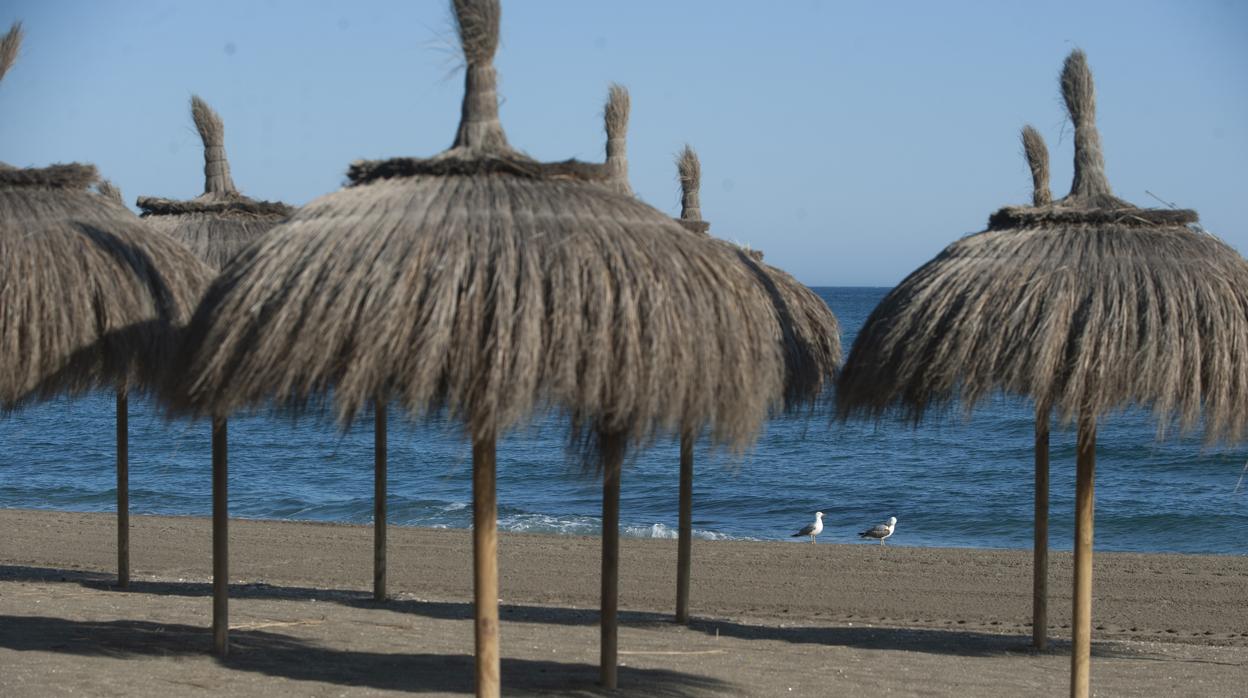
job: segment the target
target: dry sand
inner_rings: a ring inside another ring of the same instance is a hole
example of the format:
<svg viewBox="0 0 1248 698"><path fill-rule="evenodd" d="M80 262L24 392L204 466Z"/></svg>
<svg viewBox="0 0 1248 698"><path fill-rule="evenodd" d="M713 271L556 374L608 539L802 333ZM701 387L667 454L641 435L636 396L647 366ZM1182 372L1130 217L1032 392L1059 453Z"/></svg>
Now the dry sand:
<svg viewBox="0 0 1248 698"><path fill-rule="evenodd" d="M472 692L471 556L469 532L402 528L390 531L390 602L371 602L371 528L307 523L236 521L231 523L232 655L223 662L209 656L210 526L205 518L133 517L132 589L113 590L115 528L111 515L0 509L0 695L368 695L398 692L456 696ZM900 546L695 541L692 601L695 622L680 628L669 621L674 598L675 541L624 539L622 546L620 695L897 695L1016 696L1064 694L1068 685L1070 554L1052 555L1052 651L1029 652L1030 555L1024 551L909 548ZM1095 560L1093 684L1095 695L1244 695L1248 680L1248 557L1098 553ZM500 538L504 694L510 695L597 695L598 540L591 538L509 534Z"/></svg>

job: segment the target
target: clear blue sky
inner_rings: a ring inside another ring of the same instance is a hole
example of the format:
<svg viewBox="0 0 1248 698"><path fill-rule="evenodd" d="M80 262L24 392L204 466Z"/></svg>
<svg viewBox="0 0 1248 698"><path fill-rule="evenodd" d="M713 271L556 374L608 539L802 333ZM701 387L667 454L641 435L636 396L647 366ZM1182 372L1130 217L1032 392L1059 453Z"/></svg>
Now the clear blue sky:
<svg viewBox="0 0 1248 698"><path fill-rule="evenodd" d="M703 211L716 235L764 249L769 260L811 285L891 285L962 234L980 230L995 207L1029 199L1030 182L1016 134L1026 121L1040 129L1052 150L1055 195L1069 190L1071 142L1055 80L1063 58L1076 45L1087 52L1097 80L1099 119L1111 182L1120 196L1141 205L1155 205L1145 189L1199 212L1205 225L1243 253L1248 251L1248 2L808 2L509 0L503 5L503 43L498 56L503 123L513 145L541 159L602 158L601 106L610 80L627 85L634 101L629 150L634 188L643 199L670 214L679 212L673 156L686 141L699 151L704 167ZM352 159L434 154L449 145L457 123L462 84L446 3L265 0L201 2L5 0L0 21L23 20L28 35L18 64L0 86L0 160L19 167L69 161L94 162L133 201L139 194L189 198L202 192L201 148L189 117L188 96L197 92L222 114L235 183L249 195L301 204L339 187Z"/></svg>

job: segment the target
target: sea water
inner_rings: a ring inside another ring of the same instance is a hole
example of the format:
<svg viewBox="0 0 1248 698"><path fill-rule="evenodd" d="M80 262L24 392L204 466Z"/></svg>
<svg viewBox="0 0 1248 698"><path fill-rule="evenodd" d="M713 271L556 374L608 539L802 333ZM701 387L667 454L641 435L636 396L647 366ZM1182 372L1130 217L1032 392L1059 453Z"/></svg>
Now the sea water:
<svg viewBox="0 0 1248 698"><path fill-rule="evenodd" d="M699 445L696 451L693 522L695 536L705 539L785 540L819 511L825 512L822 542L858 542L856 532L896 515L898 522L892 545L1030 548L1033 511L1033 411L1029 402L998 396L966 416L957 411L919 427L891 422L833 422L826 411L771 420L751 451L739 456ZM1205 449L1197 436L1158 441L1147 411L1130 411L1101 419L1097 443L1095 548L1102 550L1248 554L1248 483L1236 490L1248 449ZM230 420L230 513L235 517L368 523L372 513L372 417L363 414L345 431L326 419L238 414ZM115 507L114 396L104 393L37 404L0 420L0 507L108 512ZM594 536L600 529L601 484L567 453L567 433L558 417L544 417L498 441L499 522L501 530ZM471 526L471 448L456 425L441 419L410 423L396 404L389 412L389 503L391 524L464 529ZM207 516L211 511L209 423L165 420L158 406L137 397L130 402L131 507L134 514ZM621 524L629 537L674 538L677 532L678 446L676 440L664 440L630 457L622 479ZM1056 550L1072 548L1075 433L1056 424L1051 439L1051 544ZM816 288L841 321L845 351L886 288Z"/></svg>

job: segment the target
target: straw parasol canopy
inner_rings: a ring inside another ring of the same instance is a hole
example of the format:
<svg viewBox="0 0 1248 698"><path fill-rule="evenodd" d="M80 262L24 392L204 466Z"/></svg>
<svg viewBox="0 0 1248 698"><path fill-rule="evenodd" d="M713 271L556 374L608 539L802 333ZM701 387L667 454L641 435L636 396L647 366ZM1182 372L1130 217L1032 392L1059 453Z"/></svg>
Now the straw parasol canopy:
<svg viewBox="0 0 1248 698"><path fill-rule="evenodd" d="M0 358L0 410L13 410L28 400L43 399L62 393L79 394L98 387L142 389L154 386L176 347L176 329L187 321L210 274L182 245L147 231L136 216L108 194L92 164L58 164L43 168L17 168L0 163ZM0 76L8 70L20 44L21 28L16 23L0 44Z"/></svg>
<svg viewBox="0 0 1248 698"><path fill-rule="evenodd" d="M331 387L337 417L349 421L367 402L391 396L415 416L442 409L463 422L474 448L474 536L478 646L478 690L497 692L497 574L494 559L494 445L496 437L542 408L564 412L617 491L624 450L678 430L706 430L717 443L745 448L769 413L783 403L785 364L773 303L749 272L721 248L689 235L663 213L612 188L606 165L573 161L541 163L510 147L499 119L493 56L498 45L500 9L497 0L458 0L453 5L466 63L466 89L458 132L450 149L433 157L357 162L350 167L348 187L313 201L229 263L208 291L191 324L182 380L173 389L173 399L195 414L223 414L268 403L296 411L326 400ZM614 621L604 574L603 682L615 683ZM604 544L619 532L604 520Z"/></svg>
<svg viewBox="0 0 1248 698"><path fill-rule="evenodd" d="M1114 196L1107 180L1095 116L1094 86L1084 53L1076 49L1067 59L1061 77L1062 94L1075 129L1075 167L1071 193L1053 202L1047 192L1047 156L1038 137L1023 136L1036 184L1032 206L1008 206L991 215L987 230L958 240L908 277L881 301L860 332L837 384L839 414L879 417L893 410L916 422L928 411L959 400L966 409L996 390L1035 399L1038 418L1052 411L1065 423L1078 421L1074 630L1072 693L1086 696L1089 672L1092 509L1096 421L1103 414L1134 405L1151 406L1160 436L1175 422L1184 431L1202 425L1207 442L1243 440L1248 423L1248 263L1230 247L1198 226L1195 211L1141 209Z"/></svg>
<svg viewBox="0 0 1248 698"><path fill-rule="evenodd" d="M1231 247L1198 227L1195 211L1142 209L1114 197L1105 176L1099 136L1095 128L1093 85L1083 52L1075 51L1067 60L1061 83L1075 131L1075 172L1069 196L1040 206L1006 206L990 216L988 229L955 242L909 276L882 300L860 332L837 385L840 414L878 417L896 408L916 423L930 409L958 399L967 409L995 391L1031 397L1069 423L1082 413L1101 414L1132 405L1151 405L1161 431L1177 418L1182 428L1195 427L1203 414L1203 430L1208 441L1243 439L1248 423L1248 267Z"/></svg>
<svg viewBox="0 0 1248 698"><path fill-rule="evenodd" d="M677 169L682 192L681 223L686 229L705 237L737 258L768 296L776 310L785 355L785 406L790 409L812 405L827 394L841 362L840 328L837 319L824 300L785 271L763 262L763 252L709 236L710 224L701 218L700 195L701 165L696 152L687 144L677 157Z"/></svg>
<svg viewBox="0 0 1248 698"><path fill-rule="evenodd" d="M696 152L687 144L676 159L682 198L680 224L694 235L706 238L735 256L772 300L775 307L786 360L785 403L789 410L811 405L827 393L841 360L840 331L838 321L826 303L809 288L785 272L762 262L763 252L709 237L709 224L701 218L700 197L701 165ZM681 467L679 509L676 622L683 623L689 620L689 589L691 581L693 448L694 434L683 433L681 437Z"/></svg>
<svg viewBox="0 0 1248 698"><path fill-rule="evenodd" d="M150 231L120 201L119 191L103 180L92 165L66 164L20 169L0 163L0 413L15 409L27 401L44 399L60 393L79 394L98 387L117 390L118 585L128 585L127 393L158 387L177 347L178 333L207 284L212 273L178 242ZM0 42L0 76L7 72L16 56L22 33L17 23Z"/></svg>
<svg viewBox="0 0 1248 698"><path fill-rule="evenodd" d="M200 293L207 285L211 273L179 243L147 231L136 216L115 200L93 189L101 181L92 165L65 164L23 169L0 165L0 348L0 407L10 411L28 399L44 399L59 393L79 394L98 387L142 389L154 386L176 350L176 329L187 321Z"/></svg>
<svg viewBox="0 0 1248 698"><path fill-rule="evenodd" d="M194 199L183 201L154 197L140 197L137 201L143 219L153 228L180 240L205 262L215 269L220 269L241 249L291 215L293 208L281 202L257 201L241 194L234 185L224 147L224 125L218 114L198 96L191 96L192 117L204 145L205 192Z"/></svg>

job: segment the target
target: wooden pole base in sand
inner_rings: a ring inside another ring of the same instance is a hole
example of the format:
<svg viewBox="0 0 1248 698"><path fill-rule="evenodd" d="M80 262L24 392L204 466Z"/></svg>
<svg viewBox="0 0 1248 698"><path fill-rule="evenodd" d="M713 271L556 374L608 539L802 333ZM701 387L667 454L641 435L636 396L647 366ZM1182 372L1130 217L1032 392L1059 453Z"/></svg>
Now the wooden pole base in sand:
<svg viewBox="0 0 1248 698"><path fill-rule="evenodd" d="M386 560L387 512L387 425L386 402L379 400L375 403L374 414L375 429L374 438L375 474L374 491L374 601L384 602L387 596L386 585L386 576L387 564Z"/></svg>
<svg viewBox="0 0 1248 698"><path fill-rule="evenodd" d="M118 586L123 589L128 588L130 579L130 548L128 452L128 397L125 388L120 388L116 394L116 465L117 517L117 540Z"/></svg>
<svg viewBox="0 0 1248 698"><path fill-rule="evenodd" d="M497 698L500 694L500 653L497 552L496 453L496 442L493 436L473 438L473 542L476 675L476 695L485 698Z"/></svg>
<svg viewBox="0 0 1248 698"><path fill-rule="evenodd" d="M680 441L679 515L678 536L678 559L675 622L684 624L689 622L689 597L691 577L691 555L692 533L691 514L692 502L693 464L693 437L689 435L682 435Z"/></svg>
<svg viewBox="0 0 1248 698"><path fill-rule="evenodd" d="M1033 647L1038 650L1045 650L1047 646L1047 603L1049 516L1049 414L1047 409L1037 408L1036 414L1034 451L1035 465L1033 596Z"/></svg>
<svg viewBox="0 0 1248 698"><path fill-rule="evenodd" d="M1071 697L1086 698L1090 695L1090 646L1091 632L1094 489L1096 425L1094 417L1081 416L1079 421L1077 447L1076 511L1074 550L1074 587L1072 605L1072 646Z"/></svg>
<svg viewBox="0 0 1248 698"><path fill-rule="evenodd" d="M228 553L228 440L226 418L214 417L212 421L212 485L213 599L212 622L214 654L222 658L228 656L228 582L229 576Z"/></svg>
<svg viewBox="0 0 1248 698"><path fill-rule="evenodd" d="M600 646L600 684L607 689L615 689L617 685L618 641L619 511L620 487L624 441L620 435L603 435L600 444L603 461L603 499Z"/></svg>

